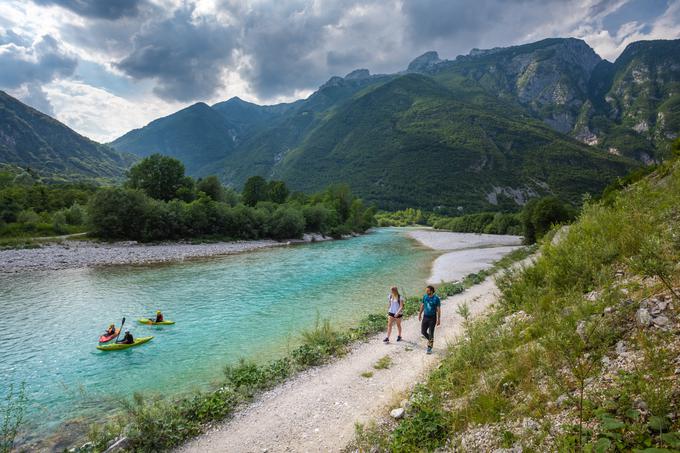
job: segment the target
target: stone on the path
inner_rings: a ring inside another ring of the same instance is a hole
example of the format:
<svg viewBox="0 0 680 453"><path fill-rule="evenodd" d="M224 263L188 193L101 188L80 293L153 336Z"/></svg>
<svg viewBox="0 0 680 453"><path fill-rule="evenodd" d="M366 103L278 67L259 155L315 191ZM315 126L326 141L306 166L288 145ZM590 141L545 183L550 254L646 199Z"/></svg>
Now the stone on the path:
<svg viewBox="0 0 680 453"><path fill-rule="evenodd" d="M401 407L393 409L390 413L390 416L394 418L395 419L399 419L403 418L405 410Z"/></svg>

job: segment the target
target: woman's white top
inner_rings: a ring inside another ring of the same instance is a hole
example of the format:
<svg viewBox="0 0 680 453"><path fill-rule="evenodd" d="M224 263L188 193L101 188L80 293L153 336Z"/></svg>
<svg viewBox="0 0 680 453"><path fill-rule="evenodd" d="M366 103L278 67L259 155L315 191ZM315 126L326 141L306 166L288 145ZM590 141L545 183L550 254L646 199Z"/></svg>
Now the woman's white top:
<svg viewBox="0 0 680 453"><path fill-rule="evenodd" d="M391 293L388 297L388 301L390 305L389 312L395 314L397 313L400 308L400 302L404 300L403 296L397 297L396 297L392 294Z"/></svg>

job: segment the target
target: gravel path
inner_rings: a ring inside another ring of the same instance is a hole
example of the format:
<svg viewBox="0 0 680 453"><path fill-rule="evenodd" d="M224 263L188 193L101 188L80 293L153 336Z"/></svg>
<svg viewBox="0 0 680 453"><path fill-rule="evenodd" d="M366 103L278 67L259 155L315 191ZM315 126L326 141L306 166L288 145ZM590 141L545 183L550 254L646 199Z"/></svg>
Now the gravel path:
<svg viewBox="0 0 680 453"><path fill-rule="evenodd" d="M447 344L463 332L462 319L455 313L457 304L467 303L473 316L478 316L497 299L495 282L491 278L463 293L449 298L442 303L442 322L436 333L434 354L425 355L426 344L420 335L420 327L416 316L403 322L405 342L395 343L396 332L390 344L382 344L383 334L376 335L367 342L356 345L347 356L328 365L311 369L259 397L256 401L229 421L185 445L179 452L318 452L339 451L353 439L355 422L364 422L374 417L384 416L404 398L415 383L422 379L443 357ZM389 369L377 370L372 366L386 354L392 358L393 364ZM371 378L362 377L361 372L374 372Z"/></svg>
<svg viewBox="0 0 680 453"><path fill-rule="evenodd" d="M134 242L103 243L84 241L64 241L60 243L45 245L38 248L0 250L0 273L11 273L41 270L53 270L111 265L133 265L169 262L246 252L268 247L283 246L288 244L328 240L320 235L305 235L304 239L280 242L272 240L244 241L197 244L183 243L167 243L156 245L141 244Z"/></svg>

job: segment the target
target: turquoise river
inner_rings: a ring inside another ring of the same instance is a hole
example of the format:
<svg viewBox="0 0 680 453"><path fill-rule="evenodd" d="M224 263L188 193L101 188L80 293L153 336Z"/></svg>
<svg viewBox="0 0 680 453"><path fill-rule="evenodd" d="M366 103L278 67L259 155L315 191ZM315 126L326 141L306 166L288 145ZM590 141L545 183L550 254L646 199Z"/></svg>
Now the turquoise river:
<svg viewBox="0 0 680 453"><path fill-rule="evenodd" d="M397 283L409 296L422 288L436 253L420 246L399 229L379 229L371 233L354 239L283 247L172 264L145 266L123 266L0 275L0 377L4 387L25 382L29 404L27 417L29 440L51 436L75 420L88 423L103 409L115 406L118 399L129 397L135 392L175 394L208 387L220 377L224 365L243 357L265 360L281 355L295 345L301 331L314 326L317 319L328 318L338 328L350 326L367 314L383 307L389 287ZM124 351L102 352L95 348L99 334L111 321L119 324L123 315L134 336L155 336L150 343ZM168 318L177 322L174 326L154 327L137 324L136 318L150 315L160 307Z"/></svg>

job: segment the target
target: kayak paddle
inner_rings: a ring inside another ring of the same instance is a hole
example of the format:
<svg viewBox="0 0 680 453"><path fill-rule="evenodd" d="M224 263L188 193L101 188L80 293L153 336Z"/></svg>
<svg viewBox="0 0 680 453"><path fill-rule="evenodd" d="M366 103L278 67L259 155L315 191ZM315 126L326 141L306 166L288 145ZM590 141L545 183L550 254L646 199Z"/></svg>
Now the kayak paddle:
<svg viewBox="0 0 680 453"><path fill-rule="evenodd" d="M122 320L121 326L117 336L114 342L115 343L119 342L118 341L118 337L120 336L120 333L122 333L124 324L126 319L127 318L123 317Z"/></svg>

